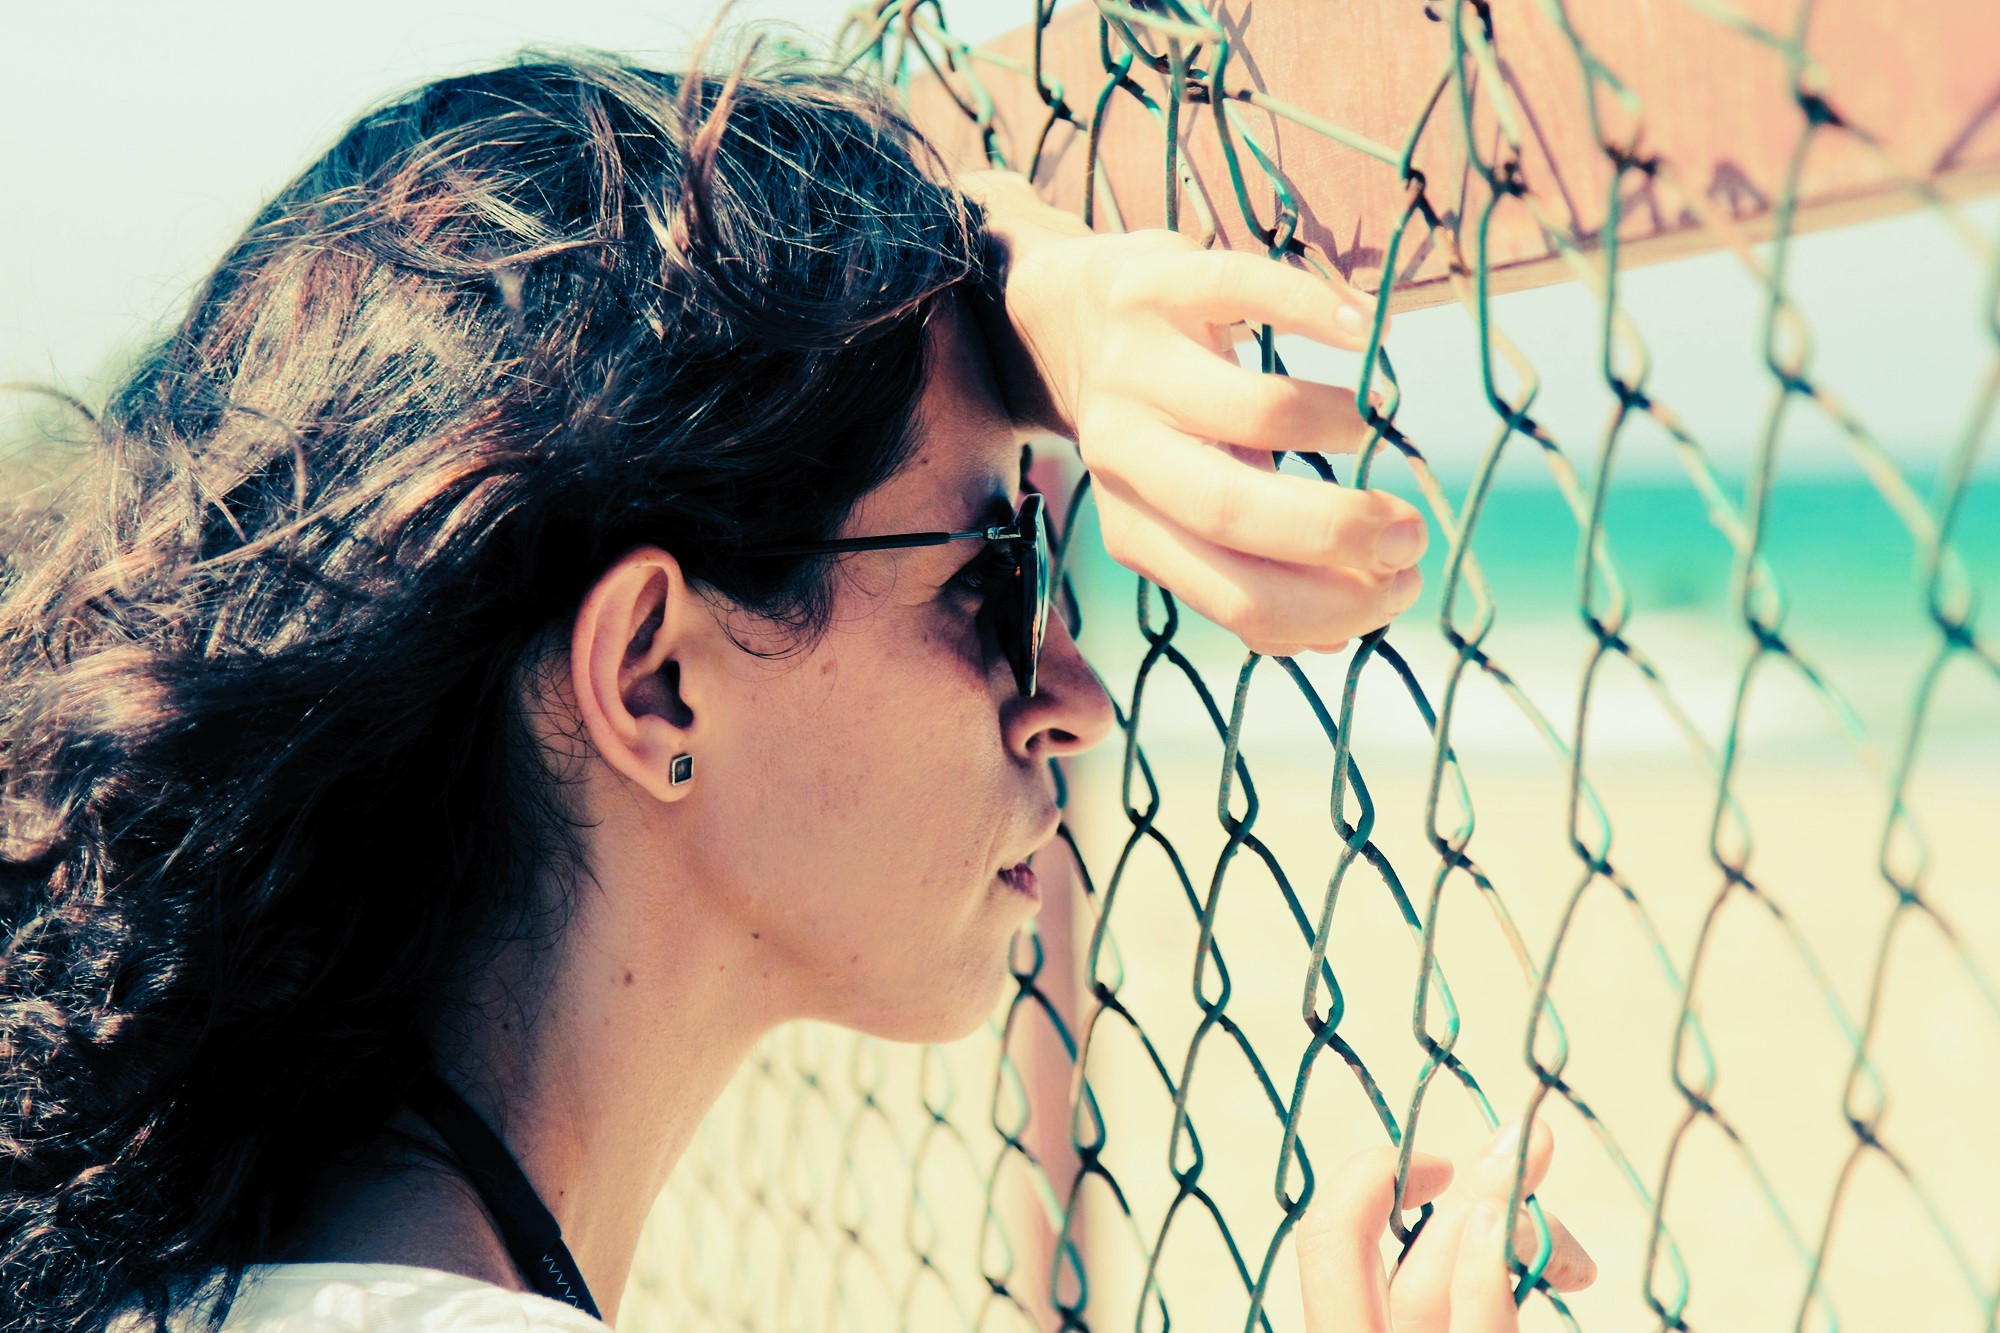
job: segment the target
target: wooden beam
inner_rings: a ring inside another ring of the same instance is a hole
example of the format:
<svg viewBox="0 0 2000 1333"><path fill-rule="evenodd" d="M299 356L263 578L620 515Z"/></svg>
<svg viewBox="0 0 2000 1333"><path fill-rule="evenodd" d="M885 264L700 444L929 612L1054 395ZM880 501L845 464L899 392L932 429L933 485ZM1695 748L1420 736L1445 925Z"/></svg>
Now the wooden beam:
<svg viewBox="0 0 2000 1333"><path fill-rule="evenodd" d="M1210 7L1228 41L1218 81L1219 42L1194 31L1180 43L1189 78L1179 110L1181 230L1202 233L1211 217L1222 246L1257 249L1280 216L1273 180L1247 149L1245 130L1291 187L1297 244L1368 290L1380 286L1390 239L1416 199L1431 212L1410 222L1395 260L1395 308L1451 300L1451 278L1474 267L1481 222L1495 194L1475 162L1506 181L1485 231L1486 265L1496 290L1578 277L1573 255L1600 250L1616 187L1621 263L1630 265L1768 237L1797 156L1796 231L2000 189L2000 4L1991 0L1934 0L1896 10L1878 0L1816 0L1801 44L1788 41L1801 0L1568 0L1564 34L1559 0L1501 0L1490 7L1490 45L1477 7L1433 0L1227 0ZM919 121L957 166L985 165L989 146L1062 206L1083 210L1087 129L1108 79L1100 53L1100 8L1077 2L1057 14L1038 40L1025 28L967 53L929 33L942 73L916 80L909 97ZM1103 105L1096 225L1159 226L1166 221L1165 122L1122 86ZM1104 0L1153 57L1167 57L1170 27L1157 0ZM1245 218L1229 176L1214 94L1219 88L1257 229ZM1137 55L1129 83L1165 108L1171 77ZM1581 49L1624 86L1588 79ZM1115 23L1108 42L1114 60L1131 47ZM907 15L921 37L932 10ZM985 132L973 115L991 100ZM1452 23L1466 36L1455 56ZM1412 140L1407 179L1399 161Z"/></svg>

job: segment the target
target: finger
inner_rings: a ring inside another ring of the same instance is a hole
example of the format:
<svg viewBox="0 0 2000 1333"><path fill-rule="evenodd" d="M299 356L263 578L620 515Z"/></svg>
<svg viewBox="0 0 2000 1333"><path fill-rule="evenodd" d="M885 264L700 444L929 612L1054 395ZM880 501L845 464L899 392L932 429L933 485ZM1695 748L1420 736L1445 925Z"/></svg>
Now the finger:
<svg viewBox="0 0 2000 1333"><path fill-rule="evenodd" d="M1391 575L1368 575L1345 569L1302 566L1241 555L1178 529L1115 482L1098 488L1101 527L1107 551L1118 561L1171 591L1195 611L1239 635L1254 652L1283 656L1301 651L1305 645L1352 638L1385 624L1416 600L1422 579L1414 568Z"/></svg>
<svg viewBox="0 0 2000 1333"><path fill-rule="evenodd" d="M1523 1201L1540 1186L1551 1164L1554 1148L1553 1135L1546 1123L1536 1121L1530 1134L1524 1159L1519 1146L1518 1125L1504 1128L1467 1176L1478 1199L1503 1209L1514 1194L1514 1176L1520 1172L1519 1196ZM1596 1264L1560 1219L1545 1211L1544 1219L1549 1228L1550 1256L1541 1276L1559 1291L1577 1290L1589 1285L1596 1277ZM1514 1213L1513 1242L1515 1258L1525 1266L1532 1265L1542 1245L1532 1214L1523 1206Z"/></svg>
<svg viewBox="0 0 2000 1333"><path fill-rule="evenodd" d="M1518 1333L1518 1320L1509 1272L1502 1253L1504 1207L1484 1198L1467 1215L1454 1266L1450 1289L1450 1333Z"/></svg>
<svg viewBox="0 0 2000 1333"><path fill-rule="evenodd" d="M1392 1276L1390 1302L1396 1333L1454 1333L1452 1296L1459 1256L1471 1212L1486 1207L1499 1216L1513 1190L1519 1151L1519 1125L1509 1125L1498 1131L1466 1176L1463 1196L1447 1199L1423 1230ZM1537 1124L1538 1136L1530 1136L1530 1157L1545 1171L1549 1154L1536 1148L1547 1148L1547 1131Z"/></svg>
<svg viewBox="0 0 2000 1333"><path fill-rule="evenodd" d="M1446 1190L1455 1176L1455 1168L1449 1159L1436 1155L1412 1151L1400 1206L1406 1211L1415 1210L1434 1200Z"/></svg>
<svg viewBox="0 0 2000 1333"><path fill-rule="evenodd" d="M1521 1123L1512 1122L1498 1129L1468 1174L1467 1183L1473 1196L1467 1204L1486 1201L1505 1206L1513 1192L1516 1176L1520 1176L1520 1198L1530 1195L1545 1176L1552 1158L1554 1144L1552 1132L1544 1122L1536 1120L1530 1130L1524 1159L1521 1144Z"/></svg>
<svg viewBox="0 0 2000 1333"><path fill-rule="evenodd" d="M1270 324L1277 332L1294 333L1349 350L1365 349L1375 316L1376 299L1358 292L1337 276L1332 278L1245 252L1200 250L1163 256L1158 262L1166 272L1144 273L1128 268L1133 303L1157 309L1194 333L1201 324Z"/></svg>
<svg viewBox="0 0 2000 1333"><path fill-rule="evenodd" d="M1278 460L1272 451L1224 443L1213 446L1218 450L1261 472L1272 473L1277 471Z"/></svg>
<svg viewBox="0 0 2000 1333"><path fill-rule="evenodd" d="M1463 1196L1445 1200L1391 1276L1390 1303L1395 1333L1461 1333L1461 1329L1512 1328L1512 1323L1492 1324L1497 1307L1489 1302L1483 1311L1477 1302L1469 1314L1455 1307L1455 1293L1462 1284L1478 1280L1466 1275L1464 1251L1486 1224L1478 1219L1502 1217L1519 1175L1524 1199L1543 1179L1552 1159L1553 1136L1539 1121L1530 1132L1524 1162L1518 1124L1502 1128L1467 1174ZM1549 1217L1552 1256L1544 1276L1560 1290L1576 1289L1594 1278L1595 1266L1559 1220ZM1522 1208L1513 1238L1517 1258L1529 1263L1539 1251L1539 1237L1530 1215ZM1499 1286L1506 1299L1506 1319L1512 1319L1510 1272L1497 1258L1498 1231L1485 1243L1496 1252L1491 1264L1499 1271ZM1575 1287L1558 1284L1575 1280Z"/></svg>
<svg viewBox="0 0 2000 1333"><path fill-rule="evenodd" d="M1176 428L1196 437L1256 446L1267 451L1290 450L1352 454L1366 441L1371 430L1360 413L1355 392L1350 388L1245 368L1183 343L1141 366L1122 367L1098 388L1155 409Z"/></svg>
<svg viewBox="0 0 2000 1333"><path fill-rule="evenodd" d="M1428 543L1427 526L1416 507L1386 492L1337 486L1317 479L1258 469L1223 451L1180 434L1157 428L1151 431L1120 432L1096 445L1090 461L1098 487L1142 500L1151 511L1206 542L1244 554L1304 565L1341 565L1356 570L1384 573L1416 565Z"/></svg>
<svg viewBox="0 0 2000 1333"><path fill-rule="evenodd" d="M1299 1224L1297 1251L1307 1333L1388 1333L1386 1280L1380 1261L1380 1238L1394 1200L1396 1150L1384 1146L1353 1155L1324 1181L1315 1201Z"/></svg>
<svg viewBox="0 0 2000 1333"><path fill-rule="evenodd" d="M1298 1253L1308 1333L1387 1333L1386 1279L1380 1263L1380 1241L1396 1201L1396 1149L1384 1146L1359 1153L1347 1160L1322 1186L1322 1193L1299 1224ZM1415 1208L1445 1190L1454 1170L1448 1159L1413 1152L1404 1183L1403 1206Z"/></svg>
<svg viewBox="0 0 2000 1333"><path fill-rule="evenodd" d="M1558 1217L1545 1209L1543 1215L1550 1237L1550 1257L1541 1272L1541 1278L1557 1291L1568 1292L1584 1289L1593 1283L1597 1274L1597 1268L1592 1258ZM1514 1254L1522 1266L1531 1268L1542 1244L1532 1215L1524 1208L1517 1211L1514 1230Z"/></svg>
<svg viewBox="0 0 2000 1333"><path fill-rule="evenodd" d="M1389 1299L1394 1333L1449 1333L1451 1326L1451 1290L1454 1268L1467 1215L1463 1208L1435 1210L1391 1277Z"/></svg>

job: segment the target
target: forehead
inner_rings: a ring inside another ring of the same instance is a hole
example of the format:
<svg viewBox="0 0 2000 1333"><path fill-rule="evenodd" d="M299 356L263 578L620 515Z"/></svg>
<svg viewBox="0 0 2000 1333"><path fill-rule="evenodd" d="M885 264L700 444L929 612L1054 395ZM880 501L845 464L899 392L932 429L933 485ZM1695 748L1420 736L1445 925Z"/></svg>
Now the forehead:
<svg viewBox="0 0 2000 1333"><path fill-rule="evenodd" d="M968 528L990 521L989 511L996 496L1016 497L1019 489L1020 437L1001 404L979 328L959 297L947 296L938 300L926 327L926 378L914 418L914 444L908 461L898 472L862 499L847 527L857 535Z"/></svg>

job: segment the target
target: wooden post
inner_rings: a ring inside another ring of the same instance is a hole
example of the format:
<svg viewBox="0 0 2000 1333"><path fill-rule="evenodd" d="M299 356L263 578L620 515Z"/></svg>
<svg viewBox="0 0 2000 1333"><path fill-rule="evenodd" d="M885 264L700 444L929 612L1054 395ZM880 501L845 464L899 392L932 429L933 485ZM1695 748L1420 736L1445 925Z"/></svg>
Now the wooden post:
<svg viewBox="0 0 2000 1333"><path fill-rule="evenodd" d="M1438 0L1225 0L1211 7L1228 38L1221 103L1291 183L1302 247L1367 289L1380 287L1389 239L1419 192L1440 226L1414 221L1397 258L1393 304L1399 309L1450 300L1455 254L1470 255L1492 189L1468 164L1465 99L1477 161L1504 168L1513 191L1493 215L1486 258L1495 291L1577 277L1550 234L1587 252L1598 247L1616 180L1624 266L1766 237L1809 116L1833 122L1813 135L1800 172L1795 229L1837 224L2000 187L2000 11L1992 0L1935 0L1896 11L1877 0L1817 0L1795 70L1785 48L1802 0L1512 0L1491 5L1491 59L1480 60L1479 9ZM1033 80L1036 34L1024 28L984 46L969 68L991 99L994 142L1011 167L1026 171L1041 141L1034 177L1048 199L1082 211L1086 135L1050 112L1054 91L1086 126L1106 80L1099 50L1099 10L1080 2L1060 11L1040 37L1041 94ZM1182 42L1192 93L1180 108L1180 143L1189 176L1181 200L1181 230L1199 232L1206 212L1227 248L1264 248L1235 199L1205 78L1221 55L1217 42ZM1159 226L1165 218L1164 123L1122 89L1105 103L1097 225ZM936 78L912 88L911 108L956 165L986 165L982 135ZM1238 135L1237 152L1252 208L1266 229L1276 220L1275 193ZM1168 77L1135 60L1130 79L1163 107ZM1629 90L1630 106L1608 80L1587 81L1581 48ZM1168 52L1160 31L1132 22L1155 56ZM1271 99L1325 124L1316 129L1270 110ZM1453 60L1451 21L1468 33L1462 61ZM1396 165L1414 132L1413 182ZM1575 43L1551 15L1567 12ZM1113 58L1127 47L1114 28Z"/></svg>

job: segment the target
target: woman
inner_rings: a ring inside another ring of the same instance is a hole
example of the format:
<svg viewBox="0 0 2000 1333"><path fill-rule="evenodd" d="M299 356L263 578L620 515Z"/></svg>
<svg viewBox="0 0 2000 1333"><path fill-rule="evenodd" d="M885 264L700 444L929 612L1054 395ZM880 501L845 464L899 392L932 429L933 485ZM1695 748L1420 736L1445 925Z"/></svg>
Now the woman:
<svg viewBox="0 0 2000 1333"><path fill-rule="evenodd" d="M787 62L686 80L602 58L540 59L431 85L366 116L265 209L105 411L60 498L21 513L0 604L6 944L0 1014L0 1287L5 1329L592 1327L615 1314L643 1218L701 1117L761 1033L806 1016L912 1042L965 1034L996 1002L1009 939L1038 902L1031 859L1056 827L1047 763L1104 737L1110 705L1047 602L1038 498L1021 491L1020 442L1050 432L1081 441L1112 553L1272 653L1340 645L1413 601L1423 523L1403 502L1274 474L1271 449L1351 447L1361 430L1350 393L1236 369L1224 331L1245 318L1356 347L1362 298L1304 273L1156 233L1096 238L1003 175L952 181L882 94L855 77ZM1313 1218L1302 1251L1321 1328L1369 1327L1392 1175L1366 1156ZM1453 1329L1512 1326L1498 1246L1458 1245L1471 1205L1447 1208L1409 1257L1394 1298L1433 1320L1461 1268ZM1513 1178L1512 1158L1469 1194L1498 1216ZM1442 1190L1445 1164L1419 1158L1411 1198Z"/></svg>

